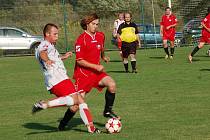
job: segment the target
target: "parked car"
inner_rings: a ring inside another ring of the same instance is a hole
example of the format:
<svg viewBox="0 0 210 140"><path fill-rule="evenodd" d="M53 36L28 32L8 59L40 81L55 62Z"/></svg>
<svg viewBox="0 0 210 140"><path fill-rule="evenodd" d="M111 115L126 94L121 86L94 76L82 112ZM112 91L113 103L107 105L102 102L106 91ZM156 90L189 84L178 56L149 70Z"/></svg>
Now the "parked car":
<svg viewBox="0 0 210 140"><path fill-rule="evenodd" d="M139 31L139 35L141 39L141 44L142 48L151 48L162 47L162 38L160 34L160 25L156 25L154 26L153 24L149 24L143 25L141 24L137 24ZM175 44L176 46L180 46L182 38L183 38L182 32L176 32L175 36L176 40L175 38ZM116 40L114 39L112 39L112 44L116 44Z"/></svg>
<svg viewBox="0 0 210 140"><path fill-rule="evenodd" d="M183 32L183 40L185 44L192 44L196 46L201 35L202 27L201 23L201 19L194 19L189 21L184 25Z"/></svg>
<svg viewBox="0 0 210 140"><path fill-rule="evenodd" d="M0 49L5 50L26 50L30 52L30 53L34 53L35 48L40 44L41 40L43 40L43 37L41 36L33 36L26 32L20 29L11 27L0 27Z"/></svg>

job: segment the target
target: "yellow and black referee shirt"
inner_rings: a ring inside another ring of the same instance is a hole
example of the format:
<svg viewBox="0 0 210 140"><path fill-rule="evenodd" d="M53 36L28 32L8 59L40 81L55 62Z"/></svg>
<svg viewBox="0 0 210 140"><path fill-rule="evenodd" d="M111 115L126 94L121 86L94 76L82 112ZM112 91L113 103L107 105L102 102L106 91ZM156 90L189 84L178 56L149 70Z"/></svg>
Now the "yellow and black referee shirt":
<svg viewBox="0 0 210 140"><path fill-rule="evenodd" d="M130 24L124 23L121 24L118 29L117 33L121 34L120 35L121 40L125 42L129 43L133 42L137 40L137 38L136 34L138 34L138 29L136 24L132 22Z"/></svg>

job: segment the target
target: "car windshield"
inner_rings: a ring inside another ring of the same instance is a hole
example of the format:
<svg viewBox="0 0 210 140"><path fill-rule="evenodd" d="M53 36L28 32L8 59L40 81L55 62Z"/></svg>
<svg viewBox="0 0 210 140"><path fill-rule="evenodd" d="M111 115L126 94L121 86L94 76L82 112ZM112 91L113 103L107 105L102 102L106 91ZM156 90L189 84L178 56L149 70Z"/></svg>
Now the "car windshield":
<svg viewBox="0 0 210 140"><path fill-rule="evenodd" d="M159 33L160 31L160 26L159 25L153 26L155 25L146 25L142 26L144 25L139 25L138 28L139 32L152 33L156 33L154 32Z"/></svg>

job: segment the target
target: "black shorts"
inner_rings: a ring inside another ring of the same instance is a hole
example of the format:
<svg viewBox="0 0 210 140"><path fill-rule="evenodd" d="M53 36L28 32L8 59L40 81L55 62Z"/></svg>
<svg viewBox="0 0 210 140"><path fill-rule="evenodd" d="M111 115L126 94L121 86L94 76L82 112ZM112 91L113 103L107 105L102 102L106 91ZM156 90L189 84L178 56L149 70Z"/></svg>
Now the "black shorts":
<svg viewBox="0 0 210 140"><path fill-rule="evenodd" d="M122 49L121 47L122 53L124 58L129 58L127 57L131 54L136 54L136 49L138 45L138 41L136 41L129 43L123 41L122 44Z"/></svg>

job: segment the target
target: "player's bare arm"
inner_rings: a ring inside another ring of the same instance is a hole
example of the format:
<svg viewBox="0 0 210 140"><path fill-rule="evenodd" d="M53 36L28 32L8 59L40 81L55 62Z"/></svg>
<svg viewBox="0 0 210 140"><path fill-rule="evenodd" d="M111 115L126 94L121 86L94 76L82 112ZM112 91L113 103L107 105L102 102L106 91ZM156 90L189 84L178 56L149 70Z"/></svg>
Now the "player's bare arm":
<svg viewBox="0 0 210 140"><path fill-rule="evenodd" d="M171 28L176 26L178 24L176 23L171 25L165 28L167 29L167 30Z"/></svg>
<svg viewBox="0 0 210 140"><path fill-rule="evenodd" d="M161 24L160 29L160 35L163 36L163 26Z"/></svg>
<svg viewBox="0 0 210 140"><path fill-rule="evenodd" d="M104 62L108 63L110 61L110 57L106 56L105 57L105 53L103 49L101 52L101 57Z"/></svg>
<svg viewBox="0 0 210 140"><path fill-rule="evenodd" d="M138 43L138 47L141 48L141 40L139 35L137 33L136 35Z"/></svg>
<svg viewBox="0 0 210 140"><path fill-rule="evenodd" d="M67 58L72 56L72 52L68 51L70 52L67 52L59 58L61 58L61 60L63 60L67 59Z"/></svg>
<svg viewBox="0 0 210 140"><path fill-rule="evenodd" d="M80 66L93 69L99 72L103 72L104 71L104 67L105 66L101 65L94 64L82 59L76 61L79 66L80 64Z"/></svg>
<svg viewBox="0 0 210 140"><path fill-rule="evenodd" d="M41 51L40 53L40 57L46 64L50 66L51 65L55 62L54 61L50 60L48 56L46 51Z"/></svg>

